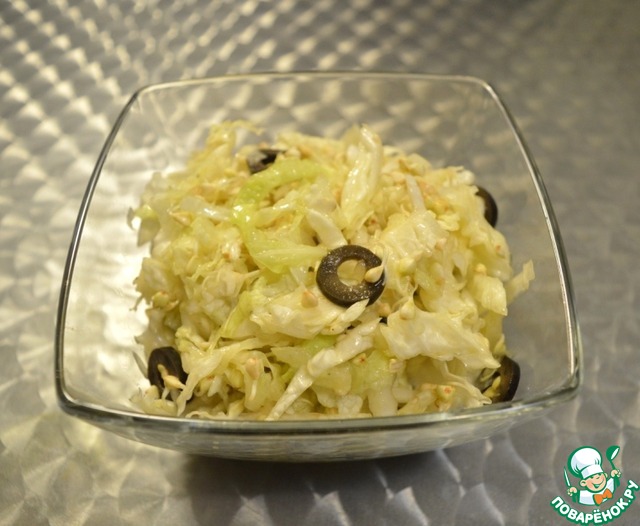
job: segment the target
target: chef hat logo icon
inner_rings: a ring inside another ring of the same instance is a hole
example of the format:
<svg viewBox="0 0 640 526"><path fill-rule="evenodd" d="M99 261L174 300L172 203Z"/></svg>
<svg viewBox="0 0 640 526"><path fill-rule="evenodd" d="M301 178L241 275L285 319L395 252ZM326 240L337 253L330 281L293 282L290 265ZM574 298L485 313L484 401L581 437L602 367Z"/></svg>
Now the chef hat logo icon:
<svg viewBox="0 0 640 526"><path fill-rule="evenodd" d="M578 448L569 455L564 473L565 481L567 488L567 493L573 501L584 505L599 506L603 503L613 498L613 493L620 483L621 471L615 467L614 461L620 450L619 446L614 445L607 449L605 455L609 465L603 465L603 457L597 449L589 446ZM577 483L572 483L569 473L576 479Z"/></svg>

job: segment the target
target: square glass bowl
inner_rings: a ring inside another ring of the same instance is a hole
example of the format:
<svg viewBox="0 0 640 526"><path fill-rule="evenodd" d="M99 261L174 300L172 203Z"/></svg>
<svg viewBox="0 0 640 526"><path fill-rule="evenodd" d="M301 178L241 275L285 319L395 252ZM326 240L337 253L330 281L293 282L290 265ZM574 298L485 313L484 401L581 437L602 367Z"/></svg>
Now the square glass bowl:
<svg viewBox="0 0 640 526"><path fill-rule="evenodd" d="M557 225L540 175L508 110L490 85L475 78L405 74L327 72L242 75L162 84L143 88L131 97L108 137L89 182L72 239L62 285L57 321L55 375L58 400L65 412L130 439L183 452L233 458L290 461L338 460L400 455L452 446L489 436L536 416L575 395L580 383L581 348L568 270ZM143 415L129 400L145 381L134 359L135 337L143 331L146 322L143 306L136 306L137 297L133 283L148 247L137 246L137 236L127 223L128 210L137 207L142 191L154 172L169 172L182 168L190 153L201 146L212 123L237 119L252 120L272 136L285 130L337 138L354 124L367 123L381 136L383 142L425 156L434 166L461 165L475 173L479 184L490 190L499 205L499 228L509 241L516 270L529 258L534 262L536 277L529 291L512 304L504 328L509 349L523 371L515 400L458 412L377 418L310 421L259 421L201 420Z"/></svg>

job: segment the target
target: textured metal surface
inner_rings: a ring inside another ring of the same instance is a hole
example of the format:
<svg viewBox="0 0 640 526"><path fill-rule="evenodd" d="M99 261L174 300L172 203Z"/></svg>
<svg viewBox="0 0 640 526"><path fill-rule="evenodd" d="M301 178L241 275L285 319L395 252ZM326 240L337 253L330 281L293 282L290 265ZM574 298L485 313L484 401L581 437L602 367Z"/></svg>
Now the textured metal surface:
<svg viewBox="0 0 640 526"><path fill-rule="evenodd" d="M0 524L489 524L566 524L548 503L565 492L562 469L571 450L583 445L622 447L617 462L625 479L640 481L640 357L639 199L640 87L640 3L624 0L568 2L411 1L221 2L89 2L0 0ZM328 68L406 70L476 75L493 83L503 95L520 125L543 174L563 232L573 276L585 348L585 386L578 399L545 417L488 440L433 453L394 459L330 465L259 464L196 458L135 444L64 416L56 406L52 378L52 339L59 282L71 232L84 187L103 142L121 106L138 86L158 81L244 71ZM613 524L638 524L640 504L634 503Z"/></svg>

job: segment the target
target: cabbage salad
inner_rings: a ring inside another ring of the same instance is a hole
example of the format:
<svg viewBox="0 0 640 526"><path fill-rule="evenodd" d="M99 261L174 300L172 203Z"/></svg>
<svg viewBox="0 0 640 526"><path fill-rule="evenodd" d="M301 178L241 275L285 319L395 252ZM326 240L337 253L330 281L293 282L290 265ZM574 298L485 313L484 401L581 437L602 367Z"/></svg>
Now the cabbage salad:
<svg viewBox="0 0 640 526"><path fill-rule="evenodd" d="M233 121L213 126L203 148L193 153L182 171L153 175L132 215L141 243L150 243L150 255L143 260L135 285L147 307L148 328L138 337L146 356L138 359L145 368L154 350L167 348L176 359L157 362L156 380L133 396L136 404L150 414L205 418L286 419L375 417L458 410L491 403L492 380L506 352L502 323L510 303L534 278L531 261L515 274L505 237L487 221L473 174L462 167L435 168L422 156L384 144L369 126L354 127L338 140L292 132L281 133L273 143L260 142L260 130L250 123ZM318 269L330 254L355 248L369 256L334 259L327 272L344 292L376 290L338 303L323 292ZM257 137L251 146L238 139L247 135Z"/></svg>

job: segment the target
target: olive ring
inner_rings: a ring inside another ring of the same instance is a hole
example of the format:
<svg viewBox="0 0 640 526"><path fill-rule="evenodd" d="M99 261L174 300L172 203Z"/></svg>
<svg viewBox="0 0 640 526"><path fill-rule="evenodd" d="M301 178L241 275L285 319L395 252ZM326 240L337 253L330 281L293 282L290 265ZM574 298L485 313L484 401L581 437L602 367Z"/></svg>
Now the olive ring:
<svg viewBox="0 0 640 526"><path fill-rule="evenodd" d="M316 274L316 281L323 295L332 302L338 305L347 307L368 298L368 306L376 301L382 293L385 283L385 272L374 282L362 281L354 285L348 285L341 280L338 274L338 268L347 260L358 260L363 262L367 270L377 267L382 264L382 260L367 248L357 245L345 245L330 251L321 261Z"/></svg>
<svg viewBox="0 0 640 526"><path fill-rule="evenodd" d="M487 221L492 227L496 226L498 218L498 208L496 202L493 197L485 188L478 186L476 194L483 200L484 208L484 216Z"/></svg>
<svg viewBox="0 0 640 526"><path fill-rule="evenodd" d="M520 378L520 367L517 362L506 356L501 359L501 364L499 368L496 372L496 376L500 376L500 383L498 388L498 392L494 394L491 398L492 403L508 401L513 399L517 390Z"/></svg>
<svg viewBox="0 0 640 526"><path fill-rule="evenodd" d="M180 355L177 350L172 347L161 347L153 350L149 358L148 365L148 378L151 384L155 385L161 393L165 387L164 381L160 372L159 366L162 365L170 375L176 376L183 385L187 380L187 374L182 367Z"/></svg>

